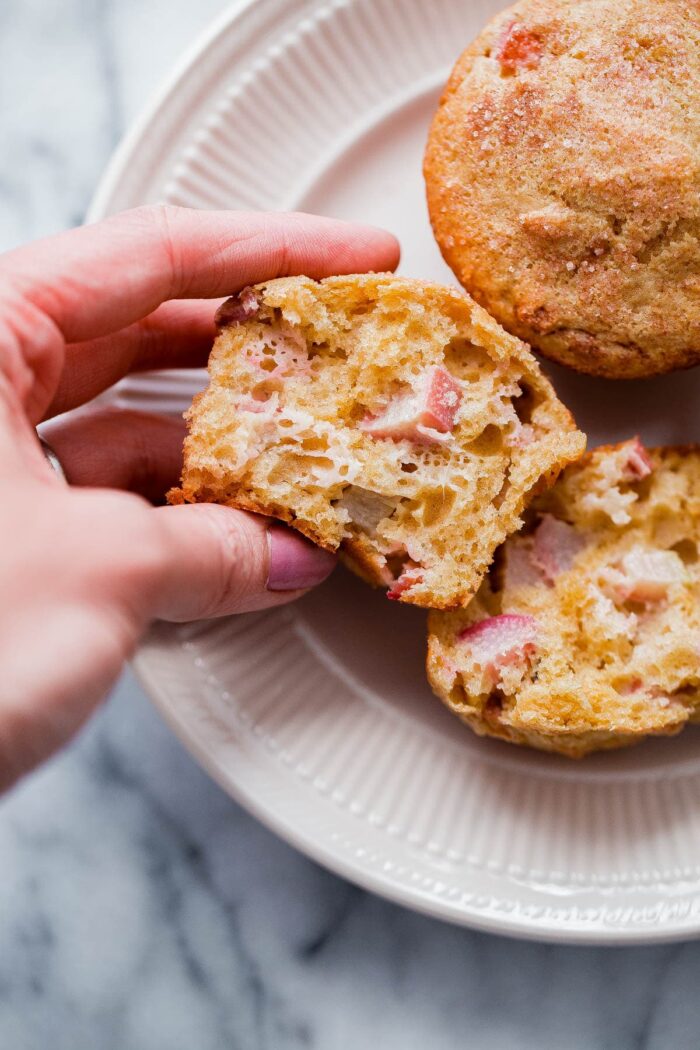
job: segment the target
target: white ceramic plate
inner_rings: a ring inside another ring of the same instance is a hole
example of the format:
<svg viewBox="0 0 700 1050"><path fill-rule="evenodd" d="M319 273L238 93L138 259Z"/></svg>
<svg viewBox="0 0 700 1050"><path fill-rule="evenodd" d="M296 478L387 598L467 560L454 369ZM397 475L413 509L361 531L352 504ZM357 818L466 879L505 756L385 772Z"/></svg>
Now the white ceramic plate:
<svg viewBox="0 0 700 1050"><path fill-rule="evenodd" d="M135 660L141 679L174 729L223 787L288 840L338 873L407 905L459 923L520 936L564 941L621 943L679 938L700 932L700 732L574 763L475 738L441 708L424 683L424 614L392 604L340 571L331 582L293 608L208 624L155 627ZM119 151L96 197L91 218L137 203L162 200L200 207L298 208L383 223L401 235L404 273L452 281L431 237L423 195L421 157L428 121L452 61L498 6L500 0L262 0L235 6L200 44ZM593 442L641 433L649 441L686 441L698 436L699 371L640 384L608 384L549 369ZM177 373L127 382L116 394L124 403L181 411L200 375Z"/></svg>

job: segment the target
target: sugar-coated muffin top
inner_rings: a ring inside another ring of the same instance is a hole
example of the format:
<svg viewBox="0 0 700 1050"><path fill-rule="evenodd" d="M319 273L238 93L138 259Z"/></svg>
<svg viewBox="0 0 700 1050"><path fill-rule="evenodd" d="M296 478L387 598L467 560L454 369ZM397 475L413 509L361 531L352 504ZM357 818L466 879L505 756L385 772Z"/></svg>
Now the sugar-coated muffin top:
<svg viewBox="0 0 700 1050"><path fill-rule="evenodd" d="M613 377L646 376L700 362L700 4L667 0L524 0L494 18L456 63L432 126L424 162L431 221L443 254L463 285L506 327L554 359L582 371Z"/></svg>

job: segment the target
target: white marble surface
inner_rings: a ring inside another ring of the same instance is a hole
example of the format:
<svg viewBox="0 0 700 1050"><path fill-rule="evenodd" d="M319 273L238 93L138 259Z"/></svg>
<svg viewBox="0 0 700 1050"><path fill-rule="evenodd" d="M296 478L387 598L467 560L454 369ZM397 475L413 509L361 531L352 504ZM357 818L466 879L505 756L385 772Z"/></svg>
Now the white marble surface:
<svg viewBox="0 0 700 1050"><path fill-rule="evenodd" d="M325 872L273 837L213 785L173 739L128 673L78 743L3 801L0 816L0 1050L293 1050L307 1047L322 1050L568 1049L683 1050L700 1046L700 944L626 950L570 949L526 944L475 934L423 918L374 898ZM0 7L0 248L79 221L110 152L128 123L191 38L222 8L221 0L61 0L4 0Z"/></svg>

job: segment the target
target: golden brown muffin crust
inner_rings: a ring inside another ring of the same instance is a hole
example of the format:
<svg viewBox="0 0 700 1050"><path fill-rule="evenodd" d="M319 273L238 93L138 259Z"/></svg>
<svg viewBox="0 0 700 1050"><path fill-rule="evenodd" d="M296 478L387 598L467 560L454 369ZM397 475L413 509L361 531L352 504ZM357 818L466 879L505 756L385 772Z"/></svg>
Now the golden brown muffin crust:
<svg viewBox="0 0 700 1050"><path fill-rule="evenodd" d="M525 0L497 16L458 60L443 95L430 132L424 166L431 221L442 253L462 283L504 326L553 359L584 372L616 378L646 376L697 364L700 354L700 4L668 0Z"/></svg>

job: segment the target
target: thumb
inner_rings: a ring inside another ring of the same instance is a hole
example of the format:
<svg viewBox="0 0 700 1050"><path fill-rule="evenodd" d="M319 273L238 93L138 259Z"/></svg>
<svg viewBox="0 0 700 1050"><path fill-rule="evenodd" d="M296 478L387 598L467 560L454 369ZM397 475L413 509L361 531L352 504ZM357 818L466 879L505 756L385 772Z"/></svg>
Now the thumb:
<svg viewBox="0 0 700 1050"><path fill-rule="evenodd" d="M200 619L260 609L288 602L327 578L335 564L335 557L286 527L245 512L212 504L200 504L160 508L152 512L157 521L158 539L162 555L151 595L151 614L157 618L173 621Z"/></svg>

